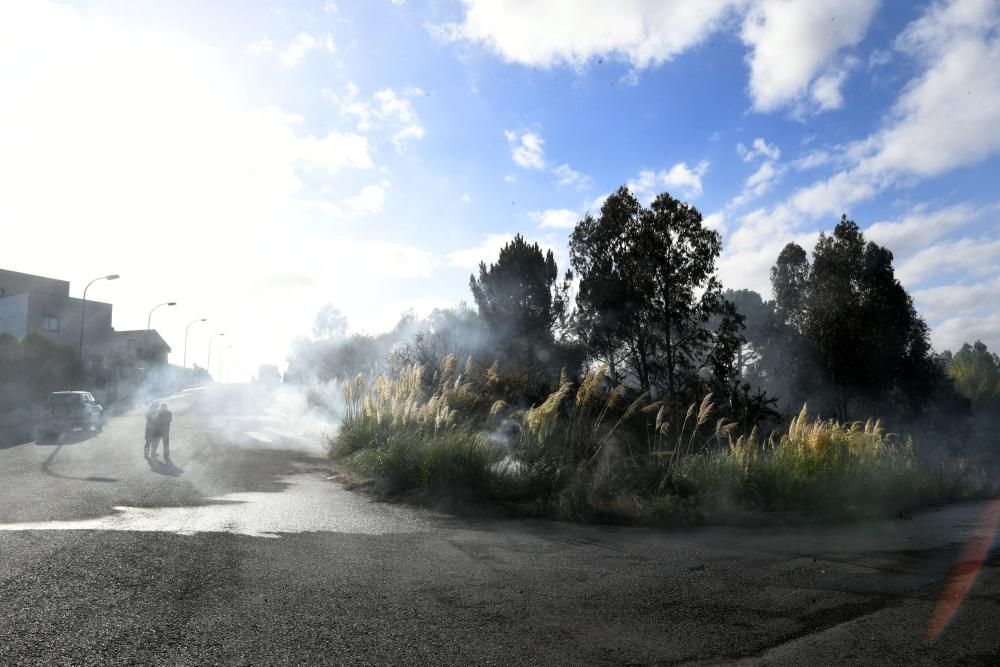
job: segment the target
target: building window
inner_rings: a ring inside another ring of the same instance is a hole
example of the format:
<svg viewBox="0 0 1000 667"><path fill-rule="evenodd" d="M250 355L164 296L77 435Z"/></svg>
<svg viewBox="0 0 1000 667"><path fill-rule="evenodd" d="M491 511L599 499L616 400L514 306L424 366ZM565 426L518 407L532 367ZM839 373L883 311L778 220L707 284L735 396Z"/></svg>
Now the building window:
<svg viewBox="0 0 1000 667"><path fill-rule="evenodd" d="M60 320L58 316L45 315L42 319L42 327L43 331L54 332L58 332L60 329Z"/></svg>

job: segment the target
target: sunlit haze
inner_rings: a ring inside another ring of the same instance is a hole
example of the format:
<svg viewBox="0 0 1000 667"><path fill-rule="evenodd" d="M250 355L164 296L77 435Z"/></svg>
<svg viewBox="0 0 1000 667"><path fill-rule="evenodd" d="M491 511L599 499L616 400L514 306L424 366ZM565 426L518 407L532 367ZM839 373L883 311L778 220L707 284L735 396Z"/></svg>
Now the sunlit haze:
<svg viewBox="0 0 1000 667"><path fill-rule="evenodd" d="M1000 348L1000 224L996 173L1000 163L1000 6L989 0L903 3L872 0L814 0L796 12L773 0L698 2L413 2L250 2L9 2L0 4L0 172L1 268L71 280L73 297L94 277L117 272L121 280L93 284L87 298L113 303L115 329L144 329L150 308L168 300L179 305L155 311L152 324L174 349L170 361L180 364L186 323L208 317L191 329L188 360L204 365L210 334L226 332L227 379L249 378L261 363L284 365L292 339L308 334L314 314L326 303L340 308L354 332L387 330L407 309L420 314L470 298L467 278L481 260L491 261L516 231L554 250L561 269L566 267L568 234L578 219L624 183L645 202L663 190L694 204L724 236L719 275L726 286L770 293L768 272L783 244L793 240L808 248L846 212L875 241L893 250L897 275L930 325L938 351L978 339Z"/></svg>

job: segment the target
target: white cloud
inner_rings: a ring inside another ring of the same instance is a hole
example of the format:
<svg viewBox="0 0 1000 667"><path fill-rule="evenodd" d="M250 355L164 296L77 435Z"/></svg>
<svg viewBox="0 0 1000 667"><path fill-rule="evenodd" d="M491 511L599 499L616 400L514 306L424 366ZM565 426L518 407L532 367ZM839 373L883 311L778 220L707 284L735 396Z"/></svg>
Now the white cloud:
<svg viewBox="0 0 1000 667"><path fill-rule="evenodd" d="M662 179L663 184L669 187L675 187L688 196L695 197L699 196L702 191L702 178L707 172L709 165L708 161L703 160L692 169L682 162L673 166Z"/></svg>
<svg viewBox="0 0 1000 667"><path fill-rule="evenodd" d="M276 50L272 41L269 37L265 36L247 45L245 51L250 55L259 57L259 56L276 54Z"/></svg>
<svg viewBox="0 0 1000 667"><path fill-rule="evenodd" d="M791 2L787 0L757 0L746 15L742 30L742 39L751 49L748 59L750 70L749 90L755 110L772 111L788 105L813 105L819 110L839 107L842 103L840 88L846 76L847 61L842 55L845 49L856 45L864 36L878 6L878 0L810 0L806 2Z"/></svg>
<svg viewBox="0 0 1000 667"><path fill-rule="evenodd" d="M932 330L931 339L936 350L943 350L948 349L955 351L959 349L963 343L981 340L992 350L1000 349L1000 313L995 312L978 316L961 316L948 318L936 324Z"/></svg>
<svg viewBox="0 0 1000 667"><path fill-rule="evenodd" d="M963 343L981 340L992 350L1000 349L1000 314L994 306L1000 285L1000 276L995 276L977 282L966 281L919 290L913 293L915 304L920 312L927 317L928 323L932 325L931 335L932 343L937 350L950 349L954 351L960 348Z"/></svg>
<svg viewBox="0 0 1000 667"><path fill-rule="evenodd" d="M598 216L606 200L610 195L612 193L606 193L598 196L593 200L589 204L585 209L587 213Z"/></svg>
<svg viewBox="0 0 1000 667"><path fill-rule="evenodd" d="M369 215L381 212L384 206L385 198L385 188L380 185L367 185L356 195L345 200L346 205L350 211L358 215Z"/></svg>
<svg viewBox="0 0 1000 667"><path fill-rule="evenodd" d="M545 169L545 164L543 147L544 141L540 135L532 131L527 131L520 134L509 130L505 132L505 136L511 149L511 155L514 162L519 166L526 169Z"/></svg>
<svg viewBox="0 0 1000 667"><path fill-rule="evenodd" d="M748 177L740 194L733 198L726 208L735 208L743 205L766 194L778 181L784 172L784 167L775 167L774 161L766 161L752 174Z"/></svg>
<svg viewBox="0 0 1000 667"><path fill-rule="evenodd" d="M916 207L898 220L880 221L869 226L864 232L867 238L887 247L895 253L912 253L928 247L932 243L956 230L975 222L988 213L995 213L1000 210L1000 206L995 205L979 208L964 203L929 211L925 206Z"/></svg>
<svg viewBox="0 0 1000 667"><path fill-rule="evenodd" d="M696 2L664 2L660 0L621 0L611 3L599 0L464 0L465 14L463 22L438 27L434 32L446 40L465 40L481 44L500 55L505 61L546 68L561 64L580 68L597 56L615 56L627 62L636 70L660 64L701 42L727 18L731 9L743 4L743 0L700 0Z"/></svg>
<svg viewBox="0 0 1000 667"><path fill-rule="evenodd" d="M312 136L303 137L298 140L298 149L300 159L313 165L321 167L332 175L343 168L356 168L365 169L373 166L369 151L368 141L362 136L351 133L341 133L332 131L320 139Z"/></svg>
<svg viewBox="0 0 1000 667"><path fill-rule="evenodd" d="M1000 125L1000 73L990 63L1000 61L997 31L997 3L958 2L933 4L924 17L910 25L897 42L897 47L924 67L906 87L880 130L862 140L830 150L815 151L788 164L800 171L835 162L853 165L791 194L783 203L771 209L755 211L739 219L735 231L729 236L721 263L724 278L766 289L767 272L783 243L795 238L800 223L826 215L839 216L857 202L867 200L896 183L906 183L978 161L1000 149L1000 139L994 129ZM961 204L936 211L916 210L897 221L880 222L869 228L870 237L897 252L900 279L914 284L945 272L969 275L977 265L979 273L995 270L997 253L994 243L964 239L928 248L928 245L982 216L983 209ZM809 242L809 234L797 236ZM767 181L759 170L760 183ZM743 155L751 154L744 146Z"/></svg>
<svg viewBox="0 0 1000 667"><path fill-rule="evenodd" d="M446 264L454 268L469 271L477 271L480 262L484 262L488 265L497 261L501 248L513 240L514 233L489 233L481 243L473 247L461 249L447 253L445 257ZM529 244L538 244L543 253L551 251L555 258L557 265L561 271L569 266L565 232L560 230L558 234L547 234L539 238L524 237Z"/></svg>
<svg viewBox="0 0 1000 667"><path fill-rule="evenodd" d="M471 195L467 194L469 193L465 193L461 195L461 201L466 204L471 204L473 200L472 199Z"/></svg>
<svg viewBox="0 0 1000 667"><path fill-rule="evenodd" d="M421 140L425 135L425 131L423 127L418 125L407 125L395 133L392 138L392 142L398 150L402 150L409 142Z"/></svg>
<svg viewBox="0 0 1000 667"><path fill-rule="evenodd" d="M822 150L814 150L801 157L794 160L790 163L793 168L798 171L805 171L829 164L833 160L833 156L828 151Z"/></svg>
<svg viewBox="0 0 1000 667"><path fill-rule="evenodd" d="M888 64L892 61L893 57L892 51L885 49L874 49L870 55L868 63L868 69L876 69L884 66Z"/></svg>
<svg viewBox="0 0 1000 667"><path fill-rule="evenodd" d="M531 219L538 223L540 227L545 228L573 229L581 216L574 211L567 209L547 209L549 210L531 212L528 214Z"/></svg>
<svg viewBox="0 0 1000 667"><path fill-rule="evenodd" d="M818 106L819 111L837 109L843 106L843 97L841 89L849 73L849 67L845 66L835 71L826 74L816 79L811 90L812 97Z"/></svg>
<svg viewBox="0 0 1000 667"><path fill-rule="evenodd" d="M629 181L626 186L641 200L649 201L663 189L672 190L684 197L697 198L702 192L702 178L707 172L710 165L708 161L702 160L691 169L685 162L677 163L668 170L662 170L658 172L651 170L642 170L637 178Z"/></svg>
<svg viewBox="0 0 1000 667"><path fill-rule="evenodd" d="M292 67L302 62L309 51L316 49L320 47L320 41L311 35L305 33L301 33L295 37L283 54L281 54L280 59L283 65L287 67Z"/></svg>
<svg viewBox="0 0 1000 667"><path fill-rule="evenodd" d="M703 217L703 225L707 228L723 233L726 231L726 227L725 222L726 218L725 213L721 211L718 211Z"/></svg>
<svg viewBox="0 0 1000 667"><path fill-rule="evenodd" d="M258 57L267 55L276 57L281 64L288 68L292 68L302 63L310 52L323 48L330 53L334 53L336 49L332 37L329 33L322 39L307 33L298 33L284 50L277 49L271 39L265 36L253 42L246 47L246 53Z"/></svg>
<svg viewBox="0 0 1000 667"><path fill-rule="evenodd" d="M759 169L747 179L746 184L747 188L755 190L769 186L775 177L777 173L773 162L766 162L761 165Z"/></svg>
<svg viewBox="0 0 1000 667"><path fill-rule="evenodd" d="M630 69L623 76L619 78L619 82L623 85L635 87L640 83L640 78L638 70L634 69Z"/></svg>
<svg viewBox="0 0 1000 667"><path fill-rule="evenodd" d="M423 92L420 88L409 87L401 94L390 88L381 89L374 93L369 101L362 99L357 84L349 81L340 94L326 89L324 96L337 106L341 113L353 118L359 132L370 132L377 130L385 131L396 149L401 151L410 143L423 139L425 131L411 101L412 98L421 96Z"/></svg>
<svg viewBox="0 0 1000 667"><path fill-rule="evenodd" d="M743 143L738 143L736 149L741 158L746 162L750 162L761 157L771 160L775 160L779 159L781 155L781 151L776 145L767 143L767 141L758 137L752 142L752 146L749 150Z"/></svg>
<svg viewBox="0 0 1000 667"><path fill-rule="evenodd" d="M852 204L869 198L906 178L925 178L978 162L1000 150L1000 69L993 64L1000 61L1000 4L978 0L956 0L933 5L925 15L911 24L897 41L897 47L924 65L925 69L908 84L887 118L882 129L864 139L842 147L843 155L855 166L802 189L791 196L788 203L806 217L840 213Z"/></svg>
<svg viewBox="0 0 1000 667"><path fill-rule="evenodd" d="M898 266L896 273L901 282L910 286L920 284L932 277L940 277L952 272L960 272L975 275L981 275L1000 272L1000 240L964 238L951 242L938 244L919 251Z"/></svg>
<svg viewBox="0 0 1000 667"><path fill-rule="evenodd" d="M926 66L924 73L911 83L897 102L887 126L870 141L873 152L862 166L867 171L909 173L924 176L939 174L959 166L976 162L1000 149L1000 66L1000 3L975 0L957 0L947 4L937 3L926 15L909 26L897 42L897 47Z"/></svg>
<svg viewBox="0 0 1000 667"><path fill-rule="evenodd" d="M558 178L559 185L571 186L583 190L590 186L591 180L589 176L573 169L569 165L564 163L554 168L553 172Z"/></svg>
<svg viewBox="0 0 1000 667"><path fill-rule="evenodd" d="M797 213L788 205L783 204L770 209L758 208L740 216L727 225L730 229L725 234L722 254L719 260L719 276L727 287L755 289L765 296L771 293L769 274L770 269L784 245L793 241L805 248L812 248L818 235L814 232L801 233L796 230L799 221Z"/></svg>
<svg viewBox="0 0 1000 667"><path fill-rule="evenodd" d="M391 89L383 89L375 93L373 97L375 116L381 120L393 119L400 128L393 136L393 142L399 149L407 140L418 140L423 138L425 132L423 127L419 124L416 114L410 101L399 96Z"/></svg>
<svg viewBox="0 0 1000 667"><path fill-rule="evenodd" d="M836 216L848 210L852 204L872 197L884 187L885 178L859 178L857 171L840 172L829 178L798 190L789 199L790 206L805 215L815 218L825 215Z"/></svg>
<svg viewBox="0 0 1000 667"><path fill-rule="evenodd" d="M712 33L741 19L740 37L750 50L747 58L750 68L750 93L756 110L769 111L792 105L800 113L842 107L841 89L850 69L857 64L848 51L863 39L880 0L702 0L698 1L626 0L610 3L599 0L463 0L464 16L460 22L430 27L433 34L446 41L462 41L480 44L508 62L546 68L566 64L579 70L596 58L617 58L630 66L621 83L635 86L642 69L659 65L704 41Z"/></svg>
<svg viewBox="0 0 1000 667"><path fill-rule="evenodd" d="M462 269L473 270L482 262L495 262L502 247L513 239L514 233L494 233L487 236L479 245L449 252L446 256L446 261L449 266Z"/></svg>
<svg viewBox="0 0 1000 667"><path fill-rule="evenodd" d="M346 264L359 275L369 275L370 271L356 271L359 265L377 261L377 273L384 277L406 279L429 276L438 264L437 259L428 251L406 245L378 240L366 239L354 241L345 242L345 252L338 254L342 256L349 252L354 254L355 259Z"/></svg>

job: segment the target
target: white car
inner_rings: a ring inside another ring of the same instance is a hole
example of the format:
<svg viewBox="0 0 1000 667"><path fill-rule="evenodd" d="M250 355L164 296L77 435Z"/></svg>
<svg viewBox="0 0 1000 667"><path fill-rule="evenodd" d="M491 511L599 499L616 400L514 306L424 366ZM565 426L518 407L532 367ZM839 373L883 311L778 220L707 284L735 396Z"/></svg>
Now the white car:
<svg viewBox="0 0 1000 667"><path fill-rule="evenodd" d="M42 428L43 433L57 435L79 428L99 432L104 428L104 409L90 393L85 391L59 391L49 395L46 405L46 414Z"/></svg>

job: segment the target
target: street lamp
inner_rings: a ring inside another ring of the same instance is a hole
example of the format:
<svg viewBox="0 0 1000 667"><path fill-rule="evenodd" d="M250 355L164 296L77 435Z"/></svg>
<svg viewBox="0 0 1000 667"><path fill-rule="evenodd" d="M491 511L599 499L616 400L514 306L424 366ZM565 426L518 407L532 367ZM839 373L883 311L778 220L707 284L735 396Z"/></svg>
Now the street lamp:
<svg viewBox="0 0 1000 667"><path fill-rule="evenodd" d="M191 325L195 323L201 322L205 322L208 320L205 318L202 318L193 320L187 324L185 331L184 346L183 362L183 366L186 370L187 345L188 343L188 332Z"/></svg>
<svg viewBox="0 0 1000 667"><path fill-rule="evenodd" d="M151 319L154 311L163 306L167 306L171 307L176 305L176 302L163 302L153 307L150 311L147 320L147 328L145 336L145 341L146 355L150 358L150 353L149 336L151 328ZM151 360L147 357L147 364Z"/></svg>
<svg viewBox="0 0 1000 667"><path fill-rule="evenodd" d="M163 306L169 306L171 307L177 305L176 302L165 302L155 305L150 311L147 320L147 337L149 333L151 328L151 318L154 311Z"/></svg>
<svg viewBox="0 0 1000 667"><path fill-rule="evenodd" d="M80 337L79 348L79 355L81 366L83 363L84 330L86 299L87 291L92 284L100 280L115 280L121 277L117 274L113 274L96 278L88 283L85 288L83 293L81 309Z"/></svg>
<svg viewBox="0 0 1000 667"><path fill-rule="evenodd" d="M210 369L211 349L212 343L215 337L220 336L224 336L226 333L215 333L210 337L208 345L208 352L206 364L206 371L210 374Z"/></svg>

